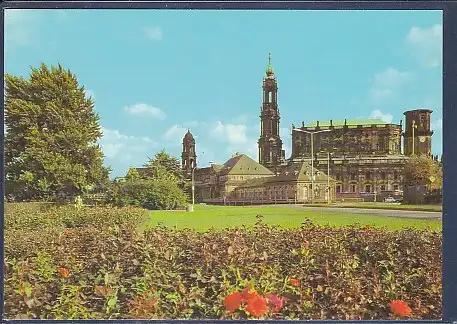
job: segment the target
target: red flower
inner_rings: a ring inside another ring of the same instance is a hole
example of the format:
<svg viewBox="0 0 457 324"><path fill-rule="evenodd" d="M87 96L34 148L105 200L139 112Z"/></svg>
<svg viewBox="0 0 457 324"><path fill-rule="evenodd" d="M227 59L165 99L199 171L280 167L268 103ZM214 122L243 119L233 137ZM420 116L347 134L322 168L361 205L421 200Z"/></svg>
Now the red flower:
<svg viewBox="0 0 457 324"><path fill-rule="evenodd" d="M258 296L258 293L254 290L255 291L251 291L249 287L244 288L241 293L241 298L242 302L248 302L249 300L250 299L256 296Z"/></svg>
<svg viewBox="0 0 457 324"><path fill-rule="evenodd" d="M308 241L304 241L303 243L303 247L306 248L308 248L310 243Z"/></svg>
<svg viewBox="0 0 457 324"><path fill-rule="evenodd" d="M391 310L394 315L398 315L403 317L407 317L411 316L412 312L411 308L410 308L406 302L399 300L394 300L390 303L389 307L390 305Z"/></svg>
<svg viewBox="0 0 457 324"><path fill-rule="evenodd" d="M248 301L247 311L253 316L255 317L259 317L263 315L264 313L268 312L267 300L263 297L259 296L252 296Z"/></svg>
<svg viewBox="0 0 457 324"><path fill-rule="evenodd" d="M299 287L299 280L297 279L291 278L289 281L289 283L296 287Z"/></svg>
<svg viewBox="0 0 457 324"><path fill-rule="evenodd" d="M284 306L285 301L286 303L286 298L279 296L274 295L270 295L269 298L270 303L274 306L273 311L274 312L279 312Z"/></svg>
<svg viewBox="0 0 457 324"><path fill-rule="evenodd" d="M232 312L238 309L241 305L242 300L242 296L241 293L237 292L235 292L230 295L226 296L224 300L224 305L226 309Z"/></svg>
<svg viewBox="0 0 457 324"><path fill-rule="evenodd" d="M62 277L67 278L69 275L69 270L67 268L61 267L60 269L59 267L59 272Z"/></svg>

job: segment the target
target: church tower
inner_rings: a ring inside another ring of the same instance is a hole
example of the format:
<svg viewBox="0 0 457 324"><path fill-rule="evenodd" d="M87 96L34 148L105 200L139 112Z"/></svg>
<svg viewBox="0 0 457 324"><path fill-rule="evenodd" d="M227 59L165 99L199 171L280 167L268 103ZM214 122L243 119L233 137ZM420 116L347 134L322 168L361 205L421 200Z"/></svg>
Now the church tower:
<svg viewBox="0 0 457 324"><path fill-rule="evenodd" d="M282 148L282 142L279 134L280 126L280 116L278 108L277 95L278 88L276 79L273 68L271 65L271 55L269 54L268 64L263 82L263 101L261 109L260 122L260 137L258 141L259 155L259 163L268 168L274 168L280 164L285 160L285 154Z"/></svg>
<svg viewBox="0 0 457 324"><path fill-rule="evenodd" d="M431 139L433 134L430 123L432 110L426 109L417 109L415 110L406 111L404 114L406 118L406 126L404 134L403 132L404 142L404 155L431 155Z"/></svg>
<svg viewBox="0 0 457 324"><path fill-rule="evenodd" d="M189 130L188 130L183 139L182 163L182 169L185 173L190 175L192 171L192 169L196 167L196 159L195 140L193 136L190 132Z"/></svg>

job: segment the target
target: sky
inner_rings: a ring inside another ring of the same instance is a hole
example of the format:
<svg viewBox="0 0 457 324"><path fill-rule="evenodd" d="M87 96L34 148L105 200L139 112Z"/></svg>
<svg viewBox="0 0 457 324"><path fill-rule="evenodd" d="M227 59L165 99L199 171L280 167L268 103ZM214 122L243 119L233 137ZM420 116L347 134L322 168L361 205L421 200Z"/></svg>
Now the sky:
<svg viewBox="0 0 457 324"><path fill-rule="evenodd" d="M302 121L380 118L387 122L398 123L404 118L403 111L420 108L432 109L432 154L442 155L442 11L264 11L130 10L5 10L5 73L28 77L31 67L60 64L74 73L94 101L104 135L99 141L105 156L105 164L113 169L111 177L124 176L129 167L140 167L151 157L163 149L180 159L184 134L190 129L196 140L197 167L207 167L210 162L223 163L238 151L258 160L257 142L260 132L260 109L262 102L262 83L270 53L278 84L278 104L281 117L281 136L287 159L291 153L291 124L300 125Z"/></svg>

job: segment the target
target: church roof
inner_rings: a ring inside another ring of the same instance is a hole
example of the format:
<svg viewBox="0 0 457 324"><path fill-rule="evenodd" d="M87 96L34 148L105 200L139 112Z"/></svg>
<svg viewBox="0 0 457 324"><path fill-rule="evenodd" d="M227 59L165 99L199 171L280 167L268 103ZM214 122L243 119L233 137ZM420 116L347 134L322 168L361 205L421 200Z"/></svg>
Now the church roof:
<svg viewBox="0 0 457 324"><path fill-rule="evenodd" d="M221 174L228 174L232 175L236 174L245 175L264 175L266 176L273 175L273 173L265 167L261 165L257 162L251 158L244 154L237 153L231 158L225 162L221 169Z"/></svg>
<svg viewBox="0 0 457 324"><path fill-rule="evenodd" d="M269 53L269 58L267 67L266 72L266 74L267 76L272 75L274 74L274 70L271 64L271 53Z"/></svg>
<svg viewBox="0 0 457 324"><path fill-rule="evenodd" d="M271 184L279 182L311 182L311 166L306 162L296 162L282 169L280 173L274 176L270 176L258 179L252 179L248 180L238 187L256 187L261 186L267 184ZM326 183L328 179L326 174L314 168L314 172L316 173L314 180L315 183ZM329 181L334 182L335 180L330 177Z"/></svg>
<svg viewBox="0 0 457 324"><path fill-rule="evenodd" d="M364 126L375 125L384 125L391 124L384 121L380 119L356 119L354 120L342 120L332 121L332 126L344 126L345 124L348 126L356 126L360 125ZM305 125L305 127L315 127L317 126L317 122L319 122L319 127L330 127L331 122L328 120L324 121L314 121Z"/></svg>
<svg viewBox="0 0 457 324"><path fill-rule="evenodd" d="M186 141L192 140L193 142L194 138L193 136L190 132L190 130L188 130L184 137L184 140L188 140Z"/></svg>

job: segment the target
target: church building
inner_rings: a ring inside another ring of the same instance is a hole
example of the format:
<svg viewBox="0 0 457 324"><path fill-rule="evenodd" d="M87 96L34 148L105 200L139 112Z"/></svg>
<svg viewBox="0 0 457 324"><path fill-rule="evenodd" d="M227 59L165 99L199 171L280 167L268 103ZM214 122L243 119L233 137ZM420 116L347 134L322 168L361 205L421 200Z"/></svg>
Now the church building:
<svg viewBox="0 0 457 324"><path fill-rule="evenodd" d="M357 120L346 119L342 121L332 120L307 123L302 122L299 128L292 124L291 144L292 150L290 157L286 159L280 134L280 115L278 95L278 84L269 54L268 63L262 85L262 102L260 112L260 134L258 142L258 162L243 154L237 153L222 165L214 164L205 168L197 168L197 161L195 141L189 130L183 138L182 167L189 177L194 177L198 201L233 200L231 201L255 200L261 202L283 201L308 202L320 202L332 200L361 201L379 200L387 196L402 196L403 167L411 155L431 155L431 140L433 133L430 126L432 110L426 109L418 109L405 111L405 127L403 131L403 121L396 123L387 123L379 119Z"/></svg>

